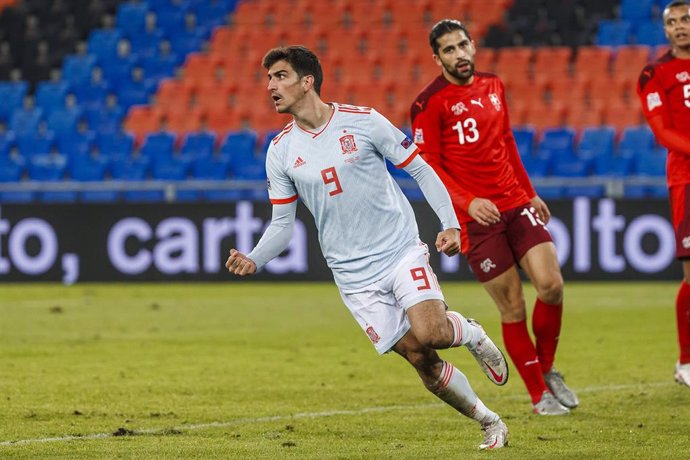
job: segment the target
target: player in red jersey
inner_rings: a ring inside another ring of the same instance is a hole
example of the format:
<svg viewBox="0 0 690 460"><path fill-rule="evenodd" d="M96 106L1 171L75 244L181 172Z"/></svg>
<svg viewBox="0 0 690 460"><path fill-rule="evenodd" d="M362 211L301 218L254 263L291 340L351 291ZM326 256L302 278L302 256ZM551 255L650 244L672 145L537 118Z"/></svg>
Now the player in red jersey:
<svg viewBox="0 0 690 460"><path fill-rule="evenodd" d="M554 244L545 226L550 217L550 210L535 192L520 159L510 125L503 84L496 75L474 71L475 46L466 28L460 21L446 19L439 22L432 28L429 39L435 61L443 73L424 88L411 107L411 113L414 141L422 151L424 159L436 170L448 189L463 229L461 234L462 248L475 275L494 300L500 312L505 346L531 397L535 414L562 415L578 405L578 398L565 384L561 375L553 366L561 326L563 293L563 282ZM528 332L524 296L517 266L524 270L536 288L537 296L531 326L536 339L536 347Z"/></svg>
<svg viewBox="0 0 690 460"><path fill-rule="evenodd" d="M671 50L656 61L643 69L639 79L637 90L646 118L659 143L668 149L667 172L667 179L673 224L676 236L676 256L683 264L683 277L676 299L676 309L678 336L680 354L675 371L675 380L690 387L690 1L673 1L663 10L663 17L665 33L671 45Z"/></svg>

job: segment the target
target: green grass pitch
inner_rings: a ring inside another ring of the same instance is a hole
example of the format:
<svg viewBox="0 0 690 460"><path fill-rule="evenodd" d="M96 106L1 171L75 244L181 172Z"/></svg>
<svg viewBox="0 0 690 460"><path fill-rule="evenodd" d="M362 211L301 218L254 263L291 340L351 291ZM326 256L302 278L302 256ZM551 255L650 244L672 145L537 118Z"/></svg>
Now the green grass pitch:
<svg viewBox="0 0 690 460"><path fill-rule="evenodd" d="M514 369L506 387L492 386L465 349L443 350L442 355L464 371L485 403L503 416L511 432L511 447L495 452L477 452L482 437L477 425L442 404L423 388L412 368L396 355L378 356L341 301L334 284L259 283L195 284L32 285L3 285L0 289L0 458L272 458L393 458L397 459L496 458L690 458L690 389L674 384L672 376L677 350L673 303L678 283L634 283L567 283L566 306L557 364L571 387L578 391L582 405L567 417L534 416L524 386ZM444 283L444 290L450 306L480 321L502 347L498 312L478 283ZM525 286L528 306L535 300L531 286Z"/></svg>

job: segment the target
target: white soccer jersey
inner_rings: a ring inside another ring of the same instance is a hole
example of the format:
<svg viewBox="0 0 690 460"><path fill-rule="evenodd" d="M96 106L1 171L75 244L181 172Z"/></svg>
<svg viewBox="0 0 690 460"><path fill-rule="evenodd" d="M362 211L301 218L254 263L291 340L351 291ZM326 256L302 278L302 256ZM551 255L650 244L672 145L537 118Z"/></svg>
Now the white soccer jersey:
<svg viewBox="0 0 690 460"><path fill-rule="evenodd" d="M292 121L273 140L268 150L266 165L270 200L274 204L289 203L300 197L314 217L322 251L338 285L346 289L356 289L366 286L379 279L394 266L407 249L418 242L418 230L411 206L386 168L384 157L399 167L405 167L418 153L416 146L384 117L371 108L334 104L334 111L329 121L317 132L306 131Z"/></svg>

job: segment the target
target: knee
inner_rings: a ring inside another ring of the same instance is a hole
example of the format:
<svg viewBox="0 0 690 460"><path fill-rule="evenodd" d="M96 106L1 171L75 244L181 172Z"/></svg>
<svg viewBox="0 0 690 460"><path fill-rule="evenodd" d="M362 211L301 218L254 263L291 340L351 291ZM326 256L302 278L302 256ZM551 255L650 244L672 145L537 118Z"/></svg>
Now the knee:
<svg viewBox="0 0 690 460"><path fill-rule="evenodd" d="M544 282L539 283L536 287L538 296L544 303L554 305L562 303L563 299L563 279L559 276L555 276Z"/></svg>
<svg viewBox="0 0 690 460"><path fill-rule="evenodd" d="M417 349L409 349L398 351L416 370L425 383L434 381L440 374L443 361L439 357L435 350L425 347L421 347Z"/></svg>
<svg viewBox="0 0 690 460"><path fill-rule="evenodd" d="M518 322L526 319L526 312L525 303L523 298L518 298L505 303L500 310L502 322Z"/></svg>
<svg viewBox="0 0 690 460"><path fill-rule="evenodd" d="M450 347L453 342L453 335L452 328L448 326L449 331L447 330L428 330L421 334L417 335L419 341L422 346L433 349L445 349Z"/></svg>

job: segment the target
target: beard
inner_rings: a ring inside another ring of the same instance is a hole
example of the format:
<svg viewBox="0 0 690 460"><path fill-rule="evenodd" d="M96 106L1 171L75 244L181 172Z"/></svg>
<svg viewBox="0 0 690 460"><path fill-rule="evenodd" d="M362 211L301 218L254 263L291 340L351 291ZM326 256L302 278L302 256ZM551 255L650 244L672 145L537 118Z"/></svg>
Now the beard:
<svg viewBox="0 0 690 460"><path fill-rule="evenodd" d="M475 71L475 67L473 62L469 62L469 68L462 72L458 70L456 66L451 66L443 65L448 73L455 78L461 81L467 81L473 76Z"/></svg>

